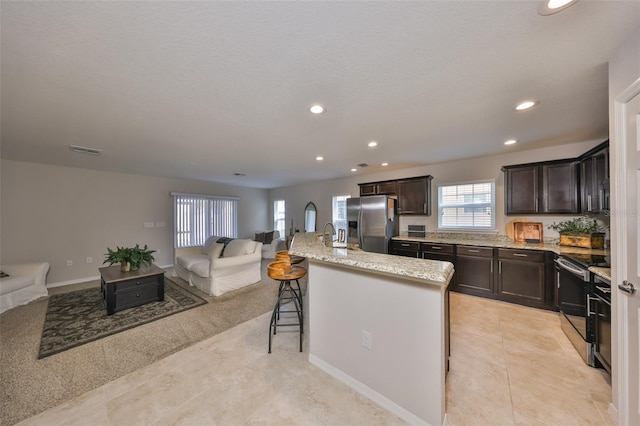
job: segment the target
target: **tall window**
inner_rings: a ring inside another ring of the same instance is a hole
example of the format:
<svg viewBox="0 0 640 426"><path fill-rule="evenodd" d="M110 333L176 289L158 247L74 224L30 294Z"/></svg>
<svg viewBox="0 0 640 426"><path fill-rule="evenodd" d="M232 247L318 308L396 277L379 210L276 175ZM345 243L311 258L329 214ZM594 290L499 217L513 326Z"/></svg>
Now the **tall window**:
<svg viewBox="0 0 640 426"><path fill-rule="evenodd" d="M342 234L346 239L348 223L347 220L347 215L346 200L352 196L349 195L341 195L337 196L332 196L332 221L337 233L339 239ZM341 229L345 231L340 232Z"/></svg>
<svg viewBox="0 0 640 426"><path fill-rule="evenodd" d="M174 197L174 244L176 248L202 246L210 235L237 238L237 221L238 197L220 197L190 194L172 193Z"/></svg>
<svg viewBox="0 0 640 426"><path fill-rule="evenodd" d="M285 234L286 221L285 200L274 200L274 210L273 214L274 218L274 230L279 231L281 237L284 238Z"/></svg>
<svg viewBox="0 0 640 426"><path fill-rule="evenodd" d="M445 229L495 229L495 181L484 181L478 182L438 186L438 227Z"/></svg>

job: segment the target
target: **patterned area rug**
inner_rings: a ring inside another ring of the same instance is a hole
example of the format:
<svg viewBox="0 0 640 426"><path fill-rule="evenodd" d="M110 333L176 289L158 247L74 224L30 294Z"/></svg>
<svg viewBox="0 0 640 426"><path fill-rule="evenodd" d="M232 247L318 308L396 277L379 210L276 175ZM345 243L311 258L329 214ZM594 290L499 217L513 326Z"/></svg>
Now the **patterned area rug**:
<svg viewBox="0 0 640 426"><path fill-rule="evenodd" d="M39 359L79 346L104 337L111 335L184 311L207 303L205 300L179 286L165 276L165 300L151 303L117 312L107 317L106 307L103 301L100 288L92 288L50 296L40 344Z"/></svg>

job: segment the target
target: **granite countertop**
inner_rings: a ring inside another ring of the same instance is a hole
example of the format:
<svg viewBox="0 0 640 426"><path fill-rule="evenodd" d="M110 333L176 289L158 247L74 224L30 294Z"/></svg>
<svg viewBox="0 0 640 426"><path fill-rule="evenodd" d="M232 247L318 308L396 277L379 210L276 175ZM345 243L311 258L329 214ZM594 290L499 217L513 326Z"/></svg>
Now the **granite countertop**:
<svg viewBox="0 0 640 426"><path fill-rule="evenodd" d="M305 257L311 260L331 264L340 265L382 274L402 277L428 284L447 286L453 274L453 265L448 262L444 262L411 258L363 251L356 247L325 247L315 233L296 233L290 249L291 254Z"/></svg>
<svg viewBox="0 0 640 426"><path fill-rule="evenodd" d="M590 267L589 270L590 271L596 275L597 275L608 280L609 281L611 281L611 269L609 268L595 267Z"/></svg>
<svg viewBox="0 0 640 426"><path fill-rule="evenodd" d="M609 255L610 251L607 249L592 249L566 246L550 243L532 243L516 242L505 236L484 235L480 234L434 233L428 233L422 238L403 236L393 237L393 240L402 241L412 241L432 243L436 243L480 246L502 248L552 251L557 254L586 254ZM611 280L611 268L589 267L589 271L606 279Z"/></svg>

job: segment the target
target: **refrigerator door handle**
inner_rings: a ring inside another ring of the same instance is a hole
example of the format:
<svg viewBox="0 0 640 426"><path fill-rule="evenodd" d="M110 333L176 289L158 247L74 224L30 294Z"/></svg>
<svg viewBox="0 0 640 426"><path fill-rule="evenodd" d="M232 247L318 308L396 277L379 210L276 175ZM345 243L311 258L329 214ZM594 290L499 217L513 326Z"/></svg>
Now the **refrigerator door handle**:
<svg viewBox="0 0 640 426"><path fill-rule="evenodd" d="M363 250L363 215L362 206L361 206L358 212L358 238L359 248Z"/></svg>

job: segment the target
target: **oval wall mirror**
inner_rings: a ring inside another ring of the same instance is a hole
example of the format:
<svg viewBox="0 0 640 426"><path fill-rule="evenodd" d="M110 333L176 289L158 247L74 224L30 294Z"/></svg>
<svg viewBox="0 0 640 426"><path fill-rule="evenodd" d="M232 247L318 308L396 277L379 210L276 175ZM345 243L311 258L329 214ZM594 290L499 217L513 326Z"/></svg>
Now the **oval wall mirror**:
<svg viewBox="0 0 640 426"><path fill-rule="evenodd" d="M313 202L309 202L305 207L304 215L305 219L305 232L316 232L316 207Z"/></svg>

